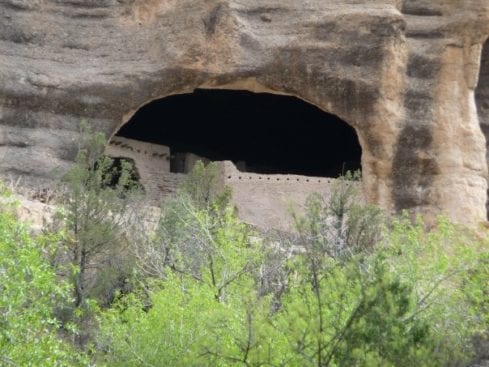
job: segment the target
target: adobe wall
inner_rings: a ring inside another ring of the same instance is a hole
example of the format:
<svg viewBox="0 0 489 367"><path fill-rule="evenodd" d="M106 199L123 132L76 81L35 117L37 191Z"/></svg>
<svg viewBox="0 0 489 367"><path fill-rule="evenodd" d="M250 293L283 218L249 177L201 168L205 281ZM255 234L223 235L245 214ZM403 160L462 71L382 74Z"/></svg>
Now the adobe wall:
<svg viewBox="0 0 489 367"><path fill-rule="evenodd" d="M337 180L333 178L315 177L295 175L265 174L259 174L239 171L232 162L227 161L219 163L224 184L230 187L233 193L233 200L238 209L240 217L246 222L261 228L269 229L288 230L293 229L293 221L292 212L302 213L308 195L317 193L328 199L333 186ZM361 185L357 188L361 195ZM352 186L360 183L351 182Z"/></svg>
<svg viewBox="0 0 489 367"><path fill-rule="evenodd" d="M184 177L184 175L175 173L170 173L170 149L166 146L148 143L122 137L114 136L110 141L106 148L105 154L114 158L129 158L134 160L139 181L143 185L146 195L149 200L156 200L174 192Z"/></svg>
<svg viewBox="0 0 489 367"><path fill-rule="evenodd" d="M330 196L332 186L336 180L332 178L314 177L296 175L260 174L239 171L233 163L229 161L217 162L219 182L231 188L233 193L233 201L238 209L240 218L246 222L263 229L291 230L293 226L292 210L301 212L308 195L318 193L326 198ZM106 155L115 158L129 158L134 160L139 179L145 190L147 199L153 205L157 205L176 190L186 174L170 172L170 163L171 151L168 147L120 137L114 136L106 148ZM188 172L201 157L191 153L187 153L183 164Z"/></svg>

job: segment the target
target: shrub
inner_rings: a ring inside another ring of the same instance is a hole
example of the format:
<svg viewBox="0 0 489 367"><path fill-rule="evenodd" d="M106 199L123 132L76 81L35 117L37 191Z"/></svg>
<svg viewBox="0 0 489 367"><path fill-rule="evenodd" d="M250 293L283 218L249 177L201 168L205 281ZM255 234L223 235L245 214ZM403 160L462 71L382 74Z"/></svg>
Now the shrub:
<svg viewBox="0 0 489 367"><path fill-rule="evenodd" d="M112 158L103 155L106 140L103 134L94 132L87 123L83 123L80 144L76 162L63 179L61 202L57 220L50 231L62 234L56 254L57 269L72 285L73 303L59 309L60 318L67 323L75 323L80 331L75 342L80 345L85 345L90 341L91 335L97 328L93 316L95 303L107 307L112 302L118 290L129 288L127 280L132 272L133 262L128 250L129 245L128 234L139 229L139 206L142 202L140 195L140 186L135 182L131 164L122 160L115 166Z"/></svg>
<svg viewBox="0 0 489 367"><path fill-rule="evenodd" d="M297 217L299 232L292 240L295 252L267 266L269 254L261 248L263 240L239 221L227 200L196 200L183 192L164 210L159 233L150 245L149 257L139 256L141 269L146 267L143 291L121 297L116 306L101 315L102 332L100 341L107 352L100 357L110 365L139 364L157 365L234 366L440 366L465 362L471 355L470 336L487 328L487 270L484 266L488 249L478 239L442 220L433 231L427 232L421 224L401 218L388 225L377 209L357 205L350 190L340 186L330 201L324 201L317 196L310 199L304 217ZM280 264L280 292L264 291L260 276L261 270Z"/></svg>
<svg viewBox="0 0 489 367"><path fill-rule="evenodd" d="M382 251L388 259L391 267L400 279L412 287L416 304L416 312L410 317L419 319L429 324L435 345L431 358L447 366L464 364L474 355L471 340L474 335L489 330L489 309L486 295L489 294L489 274L487 266L489 251L487 237L481 239L472 232L462 227L453 225L443 218L439 218L436 228L427 232L420 217L414 224L404 216L394 220L390 232L389 243L379 247L378 251Z"/></svg>
<svg viewBox="0 0 489 367"><path fill-rule="evenodd" d="M0 184L0 195L4 202L0 207L0 366L65 366L86 365L86 361L67 343L58 338L61 323L55 318L54 309L60 304L68 302L69 298L69 285L57 277L56 273L47 260L47 256L53 249L57 242L57 238L46 236L32 237L25 226L19 223L13 212L12 203L5 205L7 193Z"/></svg>
<svg viewBox="0 0 489 367"><path fill-rule="evenodd" d="M258 246L251 239L249 229L237 219L235 210L224 196L193 196L186 183L184 190L164 208L156 236L142 246L138 246L137 254L139 267L146 278L142 278L142 290L121 298L114 307L101 315L101 336L99 341L107 351L102 359L110 365L133 365L137 364L182 366L221 365L220 359L227 358L228 348L235 350L234 336L242 333L242 319L245 315L246 304L255 300L253 269L259 257ZM231 334L221 333L224 326Z"/></svg>

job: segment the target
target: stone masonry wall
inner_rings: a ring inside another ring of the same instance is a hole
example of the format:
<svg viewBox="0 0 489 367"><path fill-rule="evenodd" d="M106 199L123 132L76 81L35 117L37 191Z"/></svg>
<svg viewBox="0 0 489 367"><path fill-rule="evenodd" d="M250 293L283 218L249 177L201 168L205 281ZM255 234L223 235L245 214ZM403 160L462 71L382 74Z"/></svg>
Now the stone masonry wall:
<svg viewBox="0 0 489 367"><path fill-rule="evenodd" d="M291 210L301 212L309 194L318 193L325 197L330 195L332 186L336 180L332 178L312 177L296 175L260 174L239 171L233 163L229 161L217 162L220 183L231 188L233 193L233 202L237 207L241 218L248 223L264 229L291 230L293 225ZM157 205L175 191L184 178L185 174L170 172L169 158L171 153L168 147L115 136L111 140L106 149L106 155L116 158L129 158L134 160L141 184L144 186L147 198L153 205ZM188 154L190 163L194 164L198 157L192 153Z"/></svg>
<svg viewBox="0 0 489 367"><path fill-rule="evenodd" d="M106 155L115 158L129 158L135 161L137 173L140 181L144 188L148 199L154 200L174 192L179 183L182 179L184 175L178 174L170 173L170 149L165 146L138 141L121 137L114 136L111 140L106 148Z"/></svg>
<svg viewBox="0 0 489 367"><path fill-rule="evenodd" d="M259 174L239 171L231 161L219 162L220 170L224 184L230 187L233 193L233 200L238 209L240 217L246 222L261 228L269 229L288 230L293 229L292 211L301 213L308 196L316 192L325 198L329 198L333 186L337 180L333 178L313 177L296 175L266 174ZM351 181L351 185L360 185ZM358 187L360 195L362 187Z"/></svg>

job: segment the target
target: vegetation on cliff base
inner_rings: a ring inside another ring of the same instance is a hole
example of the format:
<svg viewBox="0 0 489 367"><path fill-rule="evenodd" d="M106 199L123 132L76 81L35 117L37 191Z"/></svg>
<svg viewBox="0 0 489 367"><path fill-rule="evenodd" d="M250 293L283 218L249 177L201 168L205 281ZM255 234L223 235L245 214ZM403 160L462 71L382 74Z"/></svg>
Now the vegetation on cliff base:
<svg viewBox="0 0 489 367"><path fill-rule="evenodd" d="M89 360L78 353L70 343L59 338L61 324L55 313L56 308L69 300L70 288L68 283L57 278L56 270L47 260L58 240L57 235L31 236L25 226L18 221L15 215L15 204L9 192L0 184L0 322L0 366L37 366L41 367L83 365ZM72 327L68 333L76 332Z"/></svg>
<svg viewBox="0 0 489 367"><path fill-rule="evenodd" d="M143 247L158 265L145 272L149 259L138 256L143 271L135 274L140 286L131 294L120 297L111 308L101 313L99 341L105 351L100 358L109 365L118 366L147 365L160 366L441 366L465 363L471 357L471 337L486 329L488 283L487 272L487 255L481 242L441 219L434 230L427 232L421 222L413 223L407 218L399 218L386 226L378 209L355 205L350 189L340 186L334 194L334 200L324 201L319 197L310 198L305 216L298 218L298 233L291 237L262 238L240 222L229 201L216 199L205 205L194 205L190 195L181 194L164 212L157 235Z"/></svg>
<svg viewBox="0 0 489 367"><path fill-rule="evenodd" d="M308 201L304 215L295 215L297 232L262 234L240 221L232 204L230 190L217 188L215 167L198 164L180 191L163 205L157 228L152 230L138 220L145 214L137 205L138 186L131 183L129 166L114 174L110 160L82 147L77 165L68 175L59 220L41 235L32 235L17 219L4 189L0 215L0 365L25 366L364 366L461 366L473 357L472 338L487 332L489 325L489 260L488 239L440 219L435 228L427 231L421 221L414 222L405 217L386 220L378 209L358 204L353 190L347 181L341 181L328 200L314 195ZM103 139L97 137L86 141L99 152Z"/></svg>

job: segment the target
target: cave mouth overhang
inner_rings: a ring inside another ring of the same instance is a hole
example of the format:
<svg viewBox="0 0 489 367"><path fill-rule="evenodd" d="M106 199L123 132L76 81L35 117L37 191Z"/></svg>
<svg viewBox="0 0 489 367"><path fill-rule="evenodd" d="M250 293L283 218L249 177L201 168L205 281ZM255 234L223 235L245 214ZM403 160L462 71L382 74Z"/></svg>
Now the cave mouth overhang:
<svg viewBox="0 0 489 367"><path fill-rule="evenodd" d="M170 171L183 173L185 165L182 161L186 154L212 161L230 160L242 171L264 174L291 174L307 176L338 177L347 172L361 169L361 149L355 129L335 115L330 114L296 97L269 93L257 93L241 90L207 89L196 89L193 93L179 94L152 101L142 107L116 132L116 136L143 142L169 147Z"/></svg>

